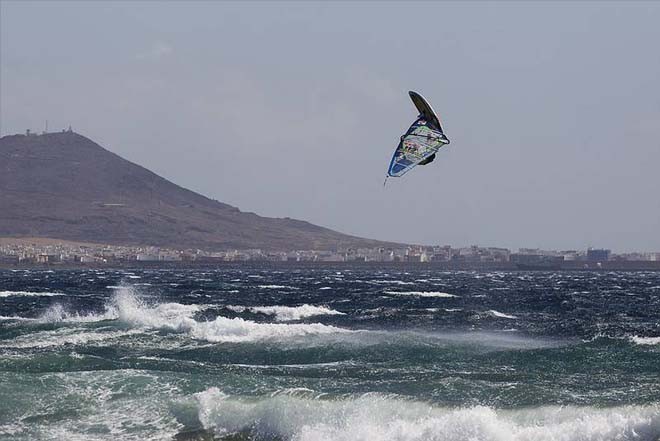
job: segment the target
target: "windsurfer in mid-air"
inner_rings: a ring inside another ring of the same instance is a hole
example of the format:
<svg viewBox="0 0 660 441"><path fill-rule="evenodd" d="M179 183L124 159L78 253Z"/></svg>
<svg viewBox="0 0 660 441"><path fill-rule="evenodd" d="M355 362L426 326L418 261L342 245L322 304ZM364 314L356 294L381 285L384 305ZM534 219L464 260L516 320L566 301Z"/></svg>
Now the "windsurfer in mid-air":
<svg viewBox="0 0 660 441"><path fill-rule="evenodd" d="M405 134L401 136L400 141L394 153L388 169L387 177L400 177L418 165L425 165L433 162L439 149L445 145L449 144L449 140L444 134L439 119L427 101L420 95L410 90L409 94L419 113L418 117Z"/></svg>

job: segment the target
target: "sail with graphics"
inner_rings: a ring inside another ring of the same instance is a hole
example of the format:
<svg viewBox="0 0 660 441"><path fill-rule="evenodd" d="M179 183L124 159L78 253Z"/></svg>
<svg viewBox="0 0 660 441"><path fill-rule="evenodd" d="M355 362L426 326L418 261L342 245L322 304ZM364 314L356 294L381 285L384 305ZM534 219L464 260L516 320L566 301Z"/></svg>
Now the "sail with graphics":
<svg viewBox="0 0 660 441"><path fill-rule="evenodd" d="M388 171L388 177L400 177L418 165L425 165L433 161L439 149L450 142L444 134L438 117L425 99L415 92L410 91L409 95L419 112L419 116L401 138L392 158Z"/></svg>

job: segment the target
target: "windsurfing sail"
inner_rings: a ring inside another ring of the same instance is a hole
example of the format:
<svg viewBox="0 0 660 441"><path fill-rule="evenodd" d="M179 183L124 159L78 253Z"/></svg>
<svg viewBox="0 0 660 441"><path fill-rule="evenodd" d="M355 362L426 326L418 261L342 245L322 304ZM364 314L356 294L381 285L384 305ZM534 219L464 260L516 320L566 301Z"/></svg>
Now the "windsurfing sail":
<svg viewBox="0 0 660 441"><path fill-rule="evenodd" d="M388 177L400 177L418 165L425 165L433 161L438 150L449 142L442 130L438 117L425 99L415 92L411 91L408 93L419 111L419 116L401 138L392 158L388 171Z"/></svg>

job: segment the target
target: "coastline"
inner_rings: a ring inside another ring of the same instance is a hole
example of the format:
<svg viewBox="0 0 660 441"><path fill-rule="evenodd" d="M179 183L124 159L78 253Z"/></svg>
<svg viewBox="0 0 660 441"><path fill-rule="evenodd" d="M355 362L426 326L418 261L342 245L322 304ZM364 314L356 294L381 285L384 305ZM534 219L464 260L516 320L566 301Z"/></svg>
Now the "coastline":
<svg viewBox="0 0 660 441"><path fill-rule="evenodd" d="M660 261L611 261L603 262L567 261L553 265L526 265L509 262L483 262L477 263L465 262L344 262L292 261L258 261L197 262L169 262L165 261L155 262L141 262L77 263L14 264L0 263L0 270L38 270L123 269L202 269L247 268L251 267L292 269L299 268L326 268L359 269L389 268L402 269L432 269L442 271L595 271L660 271Z"/></svg>

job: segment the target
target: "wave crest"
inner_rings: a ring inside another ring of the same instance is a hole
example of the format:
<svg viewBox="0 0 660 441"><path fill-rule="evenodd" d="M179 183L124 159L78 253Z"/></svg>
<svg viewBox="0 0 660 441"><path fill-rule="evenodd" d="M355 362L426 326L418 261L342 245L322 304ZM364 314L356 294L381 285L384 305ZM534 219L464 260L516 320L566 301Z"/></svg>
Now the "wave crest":
<svg viewBox="0 0 660 441"><path fill-rule="evenodd" d="M512 319L517 319L518 317L514 315L508 314L503 313L496 310L490 310L486 312L493 317L499 318Z"/></svg>
<svg viewBox="0 0 660 441"><path fill-rule="evenodd" d="M631 336L630 339L633 343L640 345L660 345L660 337L647 337L635 336Z"/></svg>
<svg viewBox="0 0 660 441"><path fill-rule="evenodd" d="M164 303L149 307L137 294L132 287L121 286L106 304L104 312L98 313L83 313L70 311L60 303L53 304L42 313L37 320L42 323L77 322L87 323L111 320L120 320L128 324L143 324L151 319L156 327L161 320L174 319L191 316L203 308L198 305L185 305L177 303Z"/></svg>
<svg viewBox="0 0 660 441"><path fill-rule="evenodd" d="M278 395L257 400L232 397L214 387L196 395L199 419L203 426L219 435L246 433L260 437L289 439L298 441L349 440L453 441L464 440L497 441L592 441L609 439L626 440L655 440L660 433L660 406L625 406L609 408L549 406L529 409L499 410L484 406L465 408L447 408L432 406L425 403L374 394L367 394L357 398L338 400L327 400Z"/></svg>
<svg viewBox="0 0 660 441"><path fill-rule="evenodd" d="M0 291L0 297L46 297L63 296L66 294L54 292L42 292L20 291Z"/></svg>
<svg viewBox="0 0 660 441"><path fill-rule="evenodd" d="M427 297L448 298L454 298L459 296L452 294L444 292L438 292L416 291L410 291L406 292L396 291L384 291L385 294L405 296Z"/></svg>
<svg viewBox="0 0 660 441"><path fill-rule="evenodd" d="M134 328L161 329L184 333L196 339L212 342L247 342L261 340L284 339L323 334L334 334L338 332L351 332L346 330L321 324L281 324L259 323L239 318L232 319L220 316L211 321L199 321L194 318L195 314L205 308L203 305L187 305L176 303L166 303L150 305L143 301L131 287L123 287L112 296L103 313L82 314L69 312L61 304L55 304L43 313L39 320L47 323L68 322L94 322L106 320L115 320ZM281 314L282 320L286 320L312 313L332 313L330 309L307 305L305 308L270 307L265 313Z"/></svg>
<svg viewBox="0 0 660 441"><path fill-rule="evenodd" d="M346 314L324 306L317 306L306 304L303 305L294 307L284 306L261 306L249 307L228 305L226 308L239 313L246 311L261 314L275 316L276 321L293 321L315 316L324 315L344 315Z"/></svg>

